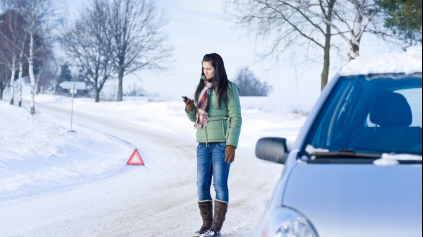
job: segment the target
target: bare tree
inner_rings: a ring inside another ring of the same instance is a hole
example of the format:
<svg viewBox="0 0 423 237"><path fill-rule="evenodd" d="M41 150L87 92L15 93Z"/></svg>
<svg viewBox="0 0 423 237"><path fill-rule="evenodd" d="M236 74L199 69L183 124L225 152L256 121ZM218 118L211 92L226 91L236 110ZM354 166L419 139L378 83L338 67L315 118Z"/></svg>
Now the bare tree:
<svg viewBox="0 0 423 237"><path fill-rule="evenodd" d="M16 43L17 39L17 27L16 29L17 24L16 17L13 17L17 14L11 11L10 11L3 14L0 18L2 24L0 27L0 43L3 44L4 48L0 53L0 57L1 56L11 72L11 77L9 82L10 90L10 105L14 105L14 85L16 69L17 51L13 45L10 44Z"/></svg>
<svg viewBox="0 0 423 237"><path fill-rule="evenodd" d="M269 83L265 82L261 82L257 77L248 67L245 67L238 70L234 83L237 85L240 91L240 95L243 96L268 96L273 89L273 87L267 84Z"/></svg>
<svg viewBox="0 0 423 237"><path fill-rule="evenodd" d="M45 47L45 49L40 51L39 55L37 55L38 60L36 62L34 67L37 72L36 81L36 94L43 93L48 89L54 87L58 70L57 60L56 62L55 56L50 47Z"/></svg>
<svg viewBox="0 0 423 237"><path fill-rule="evenodd" d="M75 61L75 65L81 69L85 75L85 80L93 87L95 95L95 102L100 102L100 93L106 83L115 73L113 66L113 60L112 43L110 23L110 12L108 0L94 0L91 7L87 8L81 15L74 27L64 34L62 42L68 56Z"/></svg>
<svg viewBox="0 0 423 237"><path fill-rule="evenodd" d="M337 17L335 22L331 22L325 19L323 15L316 12L311 8L303 4L302 0L293 0L306 11L322 19L323 22L334 29L339 36L346 42L349 48L348 57L350 61L360 57L360 44L364 33L369 32L384 36L384 32L379 31L380 28L371 29L368 31L370 24L373 23L374 18L382 12L376 0L348 0L346 1L338 0L335 6L336 8L334 12ZM344 32L340 29L347 28L349 30ZM352 11L355 13L353 15L348 13ZM350 18L352 15L354 19Z"/></svg>
<svg viewBox="0 0 423 237"><path fill-rule="evenodd" d="M140 86L134 83L135 84L130 85L128 89L125 94L125 96L135 96L133 97L145 96L147 94L145 90Z"/></svg>
<svg viewBox="0 0 423 237"><path fill-rule="evenodd" d="M7 78L6 73L7 75L7 71L5 63L1 57L0 58L0 100L1 102L3 98L3 94L6 82L5 78ZM3 14L4 12L4 11L1 5L0 6L0 14ZM0 52L4 50L4 49L1 43L0 46ZM0 21L1 23L1 19Z"/></svg>
<svg viewBox="0 0 423 237"><path fill-rule="evenodd" d="M162 32L162 27L166 25L168 21L165 13L158 11L155 0L112 0L111 23L113 43L114 65L118 75L118 90L117 101L122 101L123 93L123 80L124 76L135 72L144 70L155 71L162 71L166 69L166 65L170 60L172 53L172 47L167 45L167 35Z"/></svg>
<svg viewBox="0 0 423 237"><path fill-rule="evenodd" d="M6 67L4 62L1 61L1 58L0 61L0 101L3 100L3 95L4 91L8 84L10 79L10 75L9 77L10 72L7 67ZM0 48L1 50L1 46Z"/></svg>
<svg viewBox="0 0 423 237"><path fill-rule="evenodd" d="M24 45L25 41L25 35L23 27L24 23L25 23L19 12L15 9L7 9L6 12L0 15L0 43L3 47L3 49L0 53L0 56L6 64L11 72L11 77L9 85L10 87L10 104L13 105L14 103L14 83L16 76L16 72L18 68L19 60L20 60L19 55L20 48L16 46ZM2 7L7 7L6 3L2 2Z"/></svg>
<svg viewBox="0 0 423 237"><path fill-rule="evenodd" d="M23 59L25 51L29 48L29 42L28 33L25 29L26 22L19 12L15 7L14 0L4 0L0 2L0 9L3 9L4 13L1 14L0 18L3 18L2 25L7 27L0 27L4 29L0 31L0 40L5 48L3 52L9 51L8 53L10 58L10 52L13 52L12 59L11 58L12 63L9 63L9 68L18 68L18 82L19 86L18 93L18 106L21 107L22 103L22 81L24 66L25 64ZM13 81L10 85L11 89L11 102L13 105L14 91L12 91L13 85Z"/></svg>
<svg viewBox="0 0 423 237"><path fill-rule="evenodd" d="M51 32L61 21L58 9L52 0L11 0L15 8L20 12L26 23L24 26L29 38L29 49L22 55L28 60L29 75L31 83L31 90L30 113L35 115L35 93L36 79L34 69L34 60L36 60L36 54L46 45L42 44L37 44L37 35L40 39L47 40Z"/></svg>
<svg viewBox="0 0 423 237"><path fill-rule="evenodd" d="M360 44L364 33L373 33L385 39L389 34L383 31L379 24L378 17L380 11L374 0L228 0L226 7L230 19L239 25L250 29L257 34L258 37L271 37L273 42L272 46L265 56L278 55L286 51L291 50L296 53L300 52L308 57L311 51L317 50L318 55L323 55L323 67L321 89L323 90L327 84L330 70L331 60L331 54L335 50L339 55L346 47L348 50L348 60L352 60L359 57L360 53Z"/></svg>
<svg viewBox="0 0 423 237"><path fill-rule="evenodd" d="M29 46L27 42L23 41L21 45L21 47L19 51L19 57L18 61L19 63L19 67L18 72L19 70L18 79L18 107L21 107L22 105L22 94L23 84L24 67L25 63L24 58L25 51Z"/></svg>

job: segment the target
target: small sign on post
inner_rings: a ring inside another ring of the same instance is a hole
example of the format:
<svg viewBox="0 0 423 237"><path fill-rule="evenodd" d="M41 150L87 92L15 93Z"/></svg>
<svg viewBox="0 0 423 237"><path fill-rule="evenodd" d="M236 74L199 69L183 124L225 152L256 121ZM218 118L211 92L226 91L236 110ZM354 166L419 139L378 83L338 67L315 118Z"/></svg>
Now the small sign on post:
<svg viewBox="0 0 423 237"><path fill-rule="evenodd" d="M77 92L77 90L85 90L86 88L86 84L83 82L62 82L59 86L63 88L64 89L69 89L71 94L72 94L72 101L71 118L71 127L69 131L70 132L76 132L74 131L73 130L73 106L74 96Z"/></svg>

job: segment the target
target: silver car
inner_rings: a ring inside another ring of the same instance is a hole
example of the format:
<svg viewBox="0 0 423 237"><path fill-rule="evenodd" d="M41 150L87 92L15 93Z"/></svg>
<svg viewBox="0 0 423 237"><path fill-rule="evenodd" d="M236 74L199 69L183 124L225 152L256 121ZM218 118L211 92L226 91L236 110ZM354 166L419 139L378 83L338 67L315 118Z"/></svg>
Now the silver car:
<svg viewBox="0 0 423 237"><path fill-rule="evenodd" d="M326 88L304 126L294 146L288 149L286 140L282 138L264 138L259 141L256 148L256 156L261 159L285 165L281 180L277 186L266 212L254 232L253 237L422 237L422 73L409 75L401 74L389 74L350 76L336 76Z"/></svg>

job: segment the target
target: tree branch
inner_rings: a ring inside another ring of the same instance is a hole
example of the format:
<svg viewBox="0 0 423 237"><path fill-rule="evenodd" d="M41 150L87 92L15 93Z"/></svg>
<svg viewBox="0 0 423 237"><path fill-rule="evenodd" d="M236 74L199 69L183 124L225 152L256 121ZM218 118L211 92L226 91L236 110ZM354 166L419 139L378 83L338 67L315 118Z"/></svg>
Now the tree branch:
<svg viewBox="0 0 423 237"><path fill-rule="evenodd" d="M313 38L307 35L298 28L297 25L293 24L283 13L271 6L267 3L266 3L260 2L265 5L269 8L273 10L278 13L279 13L280 16L292 27L302 36L313 42L319 46L319 47L324 48L324 46L316 40ZM322 32L324 33L324 31L319 27ZM289 4L288 5L289 7Z"/></svg>
<svg viewBox="0 0 423 237"><path fill-rule="evenodd" d="M368 19L368 21L364 26L362 30L357 38L357 39L361 39L363 35L366 31L369 25L372 21L375 16L379 13L379 10L375 10L375 11Z"/></svg>
<svg viewBox="0 0 423 237"><path fill-rule="evenodd" d="M322 19L325 23L329 25L336 30L343 39L352 47L352 45L350 41L341 31L338 27L331 22L326 19L319 14L310 9L309 9L302 4L301 1L297 0L293 0L296 2L305 10L314 15Z"/></svg>

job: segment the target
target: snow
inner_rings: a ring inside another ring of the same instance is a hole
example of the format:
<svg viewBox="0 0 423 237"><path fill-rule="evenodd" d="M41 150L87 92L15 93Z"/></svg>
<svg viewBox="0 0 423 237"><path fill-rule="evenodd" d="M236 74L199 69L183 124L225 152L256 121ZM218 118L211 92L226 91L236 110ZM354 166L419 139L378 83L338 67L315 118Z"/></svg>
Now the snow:
<svg viewBox="0 0 423 237"><path fill-rule="evenodd" d="M108 102L94 103L93 99L77 98L74 102L74 128L78 133L69 133L71 100L70 96L36 95L36 116L30 116L28 110L29 96L24 97L24 108L19 108L0 101L0 182L0 236L180 236L189 236L202 225L198 210L196 188L196 153L195 130L185 114L182 99L170 97L127 97L124 102ZM263 137L287 137L289 145L294 142L317 98L283 98L241 97L243 124L236 160L231 169L229 184L231 193L230 210L223 231L226 236L247 236L257 223L281 175L282 166L268 163L255 158L254 150L257 140ZM139 150L147 167L124 167L135 148ZM392 161L384 158L383 162Z"/></svg>
<svg viewBox="0 0 423 237"><path fill-rule="evenodd" d="M413 155L405 154L383 154L382 157L382 159L390 160L405 161L403 160L412 161L422 161L422 156Z"/></svg>
<svg viewBox="0 0 423 237"><path fill-rule="evenodd" d="M382 166L393 166L398 165L401 163L398 161L422 161L422 156L413 155L405 154L383 154L381 159L376 160L374 163L375 165Z"/></svg>
<svg viewBox="0 0 423 237"><path fill-rule="evenodd" d="M144 127L155 131L159 131L171 134L178 134L195 139L196 135L196 131L186 115L184 109L184 104L181 99L168 97L144 97L139 98L126 98L127 100L121 103L113 102L106 102L95 104L92 99L76 99L74 103L74 110L94 115L112 118L122 121L129 122L135 125ZM262 137L285 137L291 145L295 140L306 119L306 115L312 108L315 102L313 98L306 99L294 98L277 99L264 97L241 97L241 102L243 123L239 146L245 148L254 148L257 141ZM71 98L47 95L39 95L36 100L41 103L62 108L70 109L71 105Z"/></svg>
<svg viewBox="0 0 423 237"><path fill-rule="evenodd" d="M70 126L70 114L64 119L58 118L50 114L40 113L33 117L24 109L11 106L4 102L0 102L0 168L0 204L25 199L92 182L115 175L120 171L135 147L102 133L78 125L78 120L73 121L78 133L67 133ZM186 116L182 100L176 97L124 97L125 101L120 103L114 102L108 102L94 103L94 99L86 98L75 98L74 103L74 113L97 116L112 119L117 122L135 125L149 131L182 136L189 139L195 144L196 130ZM243 124L239 148L254 149L257 141L263 137L283 137L288 139L289 146L293 144L306 118L307 113L311 110L317 98L289 98L241 97ZM72 103L70 96L59 96L48 94L38 94L36 98L36 103L47 107L70 111ZM30 101L29 86L24 86L24 102Z"/></svg>
<svg viewBox="0 0 423 237"><path fill-rule="evenodd" d="M41 195L65 189L69 187L99 180L117 174L122 168L122 164L129 158L124 155L130 153L133 147L123 142L100 133L95 132L76 126L78 133L68 133L67 130L70 124L48 115L43 114L32 117L26 110L12 106L0 100L0 204L8 202Z"/></svg>
<svg viewBox="0 0 423 237"><path fill-rule="evenodd" d="M374 161L374 165L381 166L395 166L400 164L398 160L383 159L379 159Z"/></svg>
<svg viewBox="0 0 423 237"><path fill-rule="evenodd" d="M366 58L360 58L352 61L339 72L339 76L355 76L360 75L383 74L387 74L391 73L400 74L405 74L409 75L417 73L422 73L422 59L423 55L422 50L422 46L415 46L407 49L407 52L401 53L392 53L379 56L375 56Z"/></svg>
<svg viewBox="0 0 423 237"><path fill-rule="evenodd" d="M95 103L91 98L76 98L74 104L74 133L69 133L71 100L70 96L36 95L36 116L30 116L28 110L29 96L24 97L24 108L17 108L0 100L0 214L0 236L140 236L189 236L202 224L196 205L196 131L184 112L184 104L181 98L171 97L127 97L124 102L107 102ZM282 166L266 163L254 157L255 144L261 137L285 137L292 146L317 98L298 97L288 98L241 97L243 124L236 161L232 166L229 184L231 192L230 210L223 232L231 236L247 236L266 207L259 204L267 202L282 172ZM340 72L341 76L363 75L385 73L402 73L411 74L422 71L422 47L412 47L405 53L390 54L372 58L354 60ZM375 165L398 165L400 160L422 160L421 157L383 154L382 159L375 161ZM136 147L139 151L147 167L124 167ZM309 147L308 151L325 151Z"/></svg>
<svg viewBox="0 0 423 237"><path fill-rule="evenodd" d="M326 149L316 148L311 145L309 145L306 147L306 151L309 155L310 154L321 152L330 152L330 150Z"/></svg>
<svg viewBox="0 0 423 237"><path fill-rule="evenodd" d="M94 103L93 99L75 98L74 129L78 133L69 133L71 98L64 96L36 95L36 115L32 117L28 111L29 97L24 97L24 108L19 108L0 101L0 211L0 236L141 236L189 236L201 226L201 219L198 213L196 183L196 151L195 130L185 114L182 99L165 97L126 98L123 103L109 102ZM236 160L231 169L229 184L231 192L231 205L223 231L226 236L247 236L258 222L275 187L280 178L283 166L261 161L254 156L255 143L263 136L287 137L291 143L295 140L306 119L306 115L313 106L315 99L287 98L276 100L272 98L241 98L244 123ZM135 148L139 150L147 167L124 167ZM179 220L186 220L182 226ZM25 219L25 226L20 225ZM240 221L239 216L245 217Z"/></svg>

